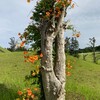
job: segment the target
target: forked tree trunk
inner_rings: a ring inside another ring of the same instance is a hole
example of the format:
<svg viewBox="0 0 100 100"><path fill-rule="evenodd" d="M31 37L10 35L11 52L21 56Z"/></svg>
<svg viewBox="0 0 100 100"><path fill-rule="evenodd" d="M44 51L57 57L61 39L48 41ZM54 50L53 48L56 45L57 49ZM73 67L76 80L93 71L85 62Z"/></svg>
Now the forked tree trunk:
<svg viewBox="0 0 100 100"><path fill-rule="evenodd" d="M52 50L53 48L53 42L55 38L53 37L55 37L55 33L54 32L50 33L47 33L46 30L46 25L45 23L41 31L41 50L43 54L43 57L41 61L41 67L42 79L44 92L45 96L45 100L65 100L65 79L66 81L65 74L65 61L64 44L64 35L63 22L65 11L63 11L58 23L57 34L56 33L57 39L57 48L55 64L53 62Z"/></svg>

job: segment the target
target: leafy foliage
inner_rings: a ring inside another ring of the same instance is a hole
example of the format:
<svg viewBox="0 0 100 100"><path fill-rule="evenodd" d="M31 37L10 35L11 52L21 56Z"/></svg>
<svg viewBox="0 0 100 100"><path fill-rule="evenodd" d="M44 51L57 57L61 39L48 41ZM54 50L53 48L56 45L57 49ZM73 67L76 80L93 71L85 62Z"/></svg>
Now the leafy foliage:
<svg viewBox="0 0 100 100"><path fill-rule="evenodd" d="M72 55L76 57L78 57L78 55L79 43L76 37L72 37L70 38L66 37L65 42L65 50L66 52L71 54Z"/></svg>
<svg viewBox="0 0 100 100"><path fill-rule="evenodd" d="M42 1L38 1L36 6L35 7L35 8L32 13L32 16L30 18L32 21L29 26L25 29L25 32L28 33L26 37L26 43L30 43L33 48L36 49L40 49L41 45L41 32L40 32L42 27L44 26L42 25L41 24L44 20L47 24L48 22L48 27L52 28L50 30L54 31L55 29L54 30L55 25L57 28L57 25L59 18L61 15L61 13L63 9L63 7L67 7L66 8L69 6L72 7L73 5L72 0L40 0ZM72 25L68 25L67 28L68 29L72 29L73 31L73 27ZM29 2L30 2L30 0L26 1ZM64 28L66 26L65 24Z"/></svg>

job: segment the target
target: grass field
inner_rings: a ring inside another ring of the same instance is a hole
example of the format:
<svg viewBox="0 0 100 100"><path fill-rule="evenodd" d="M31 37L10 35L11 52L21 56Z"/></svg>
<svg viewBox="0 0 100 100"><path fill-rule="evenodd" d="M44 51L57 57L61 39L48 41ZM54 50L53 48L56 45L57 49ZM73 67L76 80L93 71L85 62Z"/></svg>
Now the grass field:
<svg viewBox="0 0 100 100"><path fill-rule="evenodd" d="M68 57L68 59L71 59L73 67L71 71L72 75L69 77L67 77L66 89L67 91L67 99L70 100L100 100L100 65L92 63L93 62L82 61L84 60L74 58L73 60L73 57Z"/></svg>
<svg viewBox="0 0 100 100"><path fill-rule="evenodd" d="M100 66L99 64L95 64L91 62L85 61L81 60L83 59L79 59L69 56L68 55L68 60L70 60L73 67L72 68L70 71L71 72L71 76L66 78L66 100L100 100ZM0 56L0 100L15 100L15 99L17 96L17 91L31 86L26 86L26 84L24 80L26 75L28 75L33 68L34 70L34 66L32 64L26 63L24 62L23 53L24 52L16 52L10 53L12 52L2 53L1 51Z"/></svg>
<svg viewBox="0 0 100 100"><path fill-rule="evenodd" d="M86 57L86 61L91 62L93 62L93 53L91 52L89 53L80 53L80 59L83 59L83 55L88 55ZM99 65L100 63L100 52L96 52L96 58L98 59L97 62Z"/></svg>
<svg viewBox="0 0 100 100"><path fill-rule="evenodd" d="M0 100L15 100L15 99L17 96L17 91L25 88L26 87L27 87L24 81L26 75L30 75L29 74L32 69L34 69L32 65L33 64L26 63L24 62L23 53L24 52L16 52L12 53L0 53Z"/></svg>
<svg viewBox="0 0 100 100"><path fill-rule="evenodd" d="M0 53L10 53L10 51L6 50L8 49L2 48L0 45Z"/></svg>

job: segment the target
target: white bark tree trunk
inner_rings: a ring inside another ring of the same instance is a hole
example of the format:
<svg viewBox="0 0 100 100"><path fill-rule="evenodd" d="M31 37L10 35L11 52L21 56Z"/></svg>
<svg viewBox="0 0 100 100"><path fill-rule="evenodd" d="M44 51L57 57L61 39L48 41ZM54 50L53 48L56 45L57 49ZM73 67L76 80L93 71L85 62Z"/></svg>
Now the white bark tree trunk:
<svg viewBox="0 0 100 100"><path fill-rule="evenodd" d="M59 95L61 95L59 99L60 100L65 100L64 96L65 98L65 83L66 79L65 72L65 57L64 44L64 32L63 31L65 30L61 29L61 30L58 34L56 38L56 52L55 65L54 69L55 73L55 74L57 78L61 83L62 87L61 94Z"/></svg>
<svg viewBox="0 0 100 100"><path fill-rule="evenodd" d="M41 61L41 67L42 79L44 92L45 96L45 100L65 100L65 80L66 82L65 73L65 60L64 43L64 34L63 23L65 11L66 10L62 11L62 15L61 16L58 23L57 31L55 32L57 32L56 36L54 32L50 33L46 32L47 27L45 23L41 31L41 50L43 54L43 57ZM57 36L57 46L56 59L55 65L54 67L52 53L53 45L54 37Z"/></svg>

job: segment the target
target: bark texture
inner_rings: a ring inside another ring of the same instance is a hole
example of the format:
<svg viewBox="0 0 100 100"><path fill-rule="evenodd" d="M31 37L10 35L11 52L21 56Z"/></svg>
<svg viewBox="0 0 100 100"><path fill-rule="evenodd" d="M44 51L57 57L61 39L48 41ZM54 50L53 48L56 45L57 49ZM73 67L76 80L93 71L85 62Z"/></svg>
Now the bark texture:
<svg viewBox="0 0 100 100"><path fill-rule="evenodd" d="M58 34L56 38L56 52L55 65L54 69L55 73L55 74L57 78L61 83L62 87L60 93L61 91L60 98L57 100L65 100L64 96L65 98L65 79L66 81L65 72L65 57L64 44L64 32L62 31L64 31L62 28L61 30ZM62 98L61 96L62 94Z"/></svg>
<svg viewBox="0 0 100 100"><path fill-rule="evenodd" d="M46 31L48 26L44 21L43 27L41 31L41 50L43 54L43 57L41 61L41 69L43 85L45 97L45 100L65 100L65 79L66 81L65 74L65 60L64 43L64 35L63 22L64 18L65 10L63 10L60 18L59 19L57 28L56 32L52 32ZM56 53L55 61L56 61L54 65L53 61L53 57L52 53L53 49L53 42L56 36L57 40L57 44Z"/></svg>

